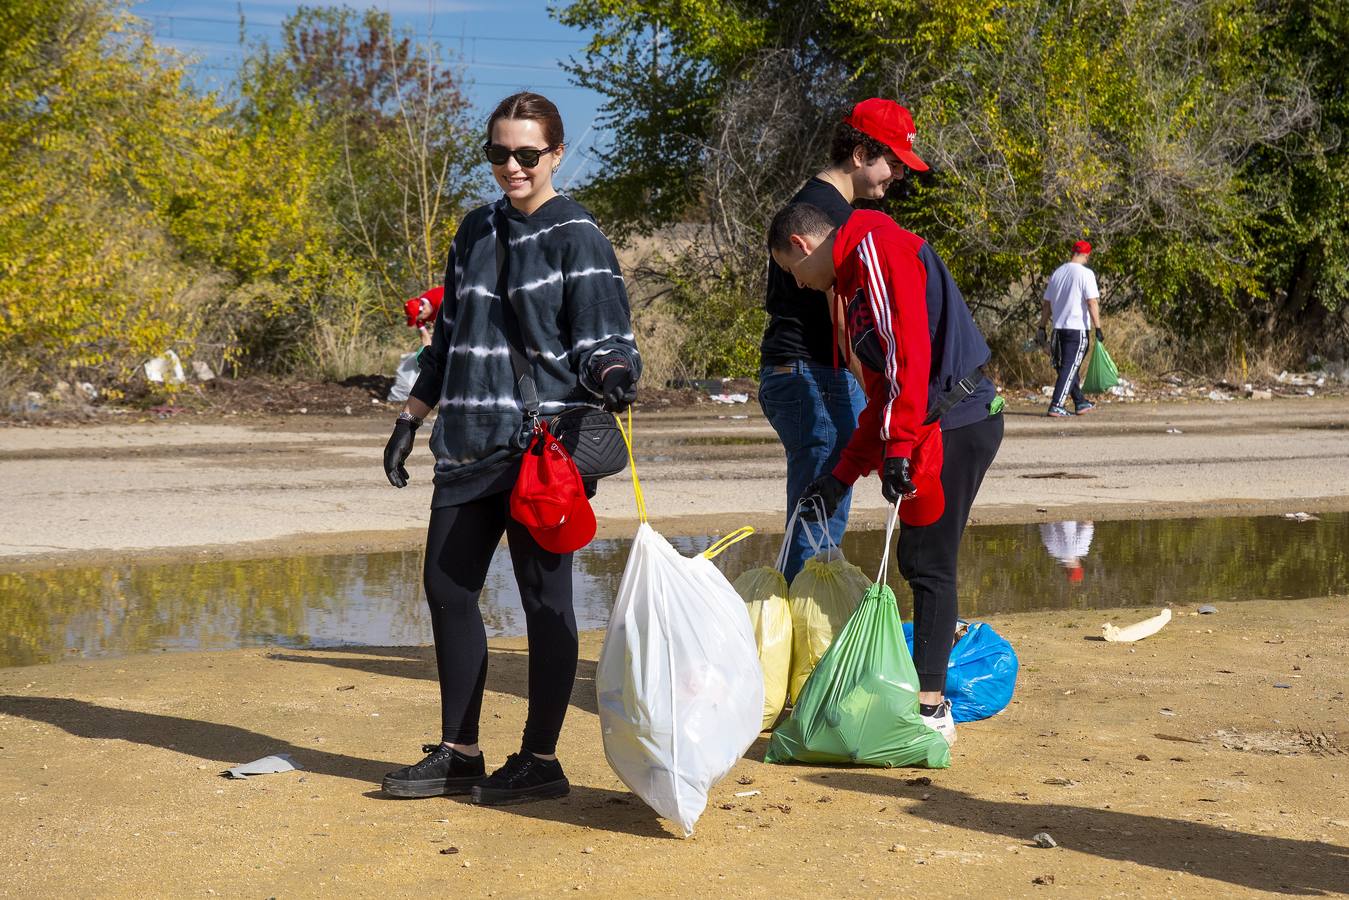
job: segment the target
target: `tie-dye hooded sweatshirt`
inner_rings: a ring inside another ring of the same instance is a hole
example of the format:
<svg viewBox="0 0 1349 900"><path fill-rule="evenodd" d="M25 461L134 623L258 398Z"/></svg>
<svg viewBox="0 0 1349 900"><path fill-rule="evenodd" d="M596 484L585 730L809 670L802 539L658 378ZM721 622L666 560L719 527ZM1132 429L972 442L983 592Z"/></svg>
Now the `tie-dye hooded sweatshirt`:
<svg viewBox="0 0 1349 900"><path fill-rule="evenodd" d="M508 286L519 312L518 321L544 416L580 405L599 406L601 372L620 363L639 377L642 363L632 333L628 295L612 246L585 207L560 194L527 217L503 199L472 211L462 222L450 249L445 278L446 290L430 346L419 355L421 371L411 395L439 410L429 440L436 461L434 507L456 505L511 487L520 461L513 442L525 414L514 377L497 284L495 223L504 215L509 245Z"/></svg>

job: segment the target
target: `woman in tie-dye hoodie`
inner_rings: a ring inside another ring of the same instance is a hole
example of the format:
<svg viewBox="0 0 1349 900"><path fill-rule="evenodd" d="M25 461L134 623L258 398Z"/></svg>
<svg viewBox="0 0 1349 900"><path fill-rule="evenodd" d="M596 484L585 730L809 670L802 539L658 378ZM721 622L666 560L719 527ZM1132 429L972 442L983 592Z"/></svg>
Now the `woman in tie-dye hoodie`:
<svg viewBox="0 0 1349 900"><path fill-rule="evenodd" d="M466 215L453 241L445 275L445 294L431 344L419 357L421 373L385 451L385 473L397 488L408 483L405 465L417 427L434 406L438 411L429 443L435 458L434 488L424 567L424 583L431 612L442 701L442 743L425 745L423 761L388 774L383 783L387 793L408 798L469 793L475 802L494 804L561 796L570 788L554 752L575 677L578 644L572 597L572 556L545 551L509 513L509 495L519 469L524 407L516 387L498 283L497 234L503 228L509 255L505 276L543 415L584 404L619 411L633 401L642 363L633 338L626 289L612 246L584 207L553 189L552 178L564 151L563 124L554 104L539 95L525 92L503 99L489 119L484 150L503 197ZM487 645L477 598L503 532L507 540L526 618L529 645L529 707L521 748L488 778L478 743L478 722L487 669Z"/></svg>

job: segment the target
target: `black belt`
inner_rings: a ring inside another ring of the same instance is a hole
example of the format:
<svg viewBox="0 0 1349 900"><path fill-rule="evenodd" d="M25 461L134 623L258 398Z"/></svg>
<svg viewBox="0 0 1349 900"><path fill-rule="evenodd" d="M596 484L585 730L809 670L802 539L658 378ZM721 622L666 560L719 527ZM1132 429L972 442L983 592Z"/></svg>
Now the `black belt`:
<svg viewBox="0 0 1349 900"><path fill-rule="evenodd" d="M949 389L943 393L935 407L931 410L922 424L926 426L938 421L953 407L958 403L974 393L983 379L982 365L974 369L961 378Z"/></svg>

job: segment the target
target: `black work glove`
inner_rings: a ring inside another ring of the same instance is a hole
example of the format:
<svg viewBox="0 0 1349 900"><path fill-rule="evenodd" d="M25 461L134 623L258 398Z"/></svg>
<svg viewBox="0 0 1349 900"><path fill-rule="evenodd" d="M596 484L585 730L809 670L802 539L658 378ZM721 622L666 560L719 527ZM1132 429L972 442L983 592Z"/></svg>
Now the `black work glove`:
<svg viewBox="0 0 1349 900"><path fill-rule="evenodd" d="M882 489L883 495L888 502L892 504L898 502L901 497L913 494L917 490L911 479L911 459L898 457L886 459L882 472Z"/></svg>
<svg viewBox="0 0 1349 900"><path fill-rule="evenodd" d="M633 380L633 373L630 367L615 365L602 374L601 391L604 409L616 413L622 412L636 399L637 393Z"/></svg>
<svg viewBox="0 0 1349 900"><path fill-rule="evenodd" d="M816 479L805 488L801 502L807 504L801 511L800 516L808 521L818 521L817 517L819 510L812 498L818 498L826 519L831 518L837 509L840 502L850 488L832 474L826 473Z"/></svg>
<svg viewBox="0 0 1349 900"><path fill-rule="evenodd" d="M404 464L412 449L417 425L405 419L400 418L396 421L393 432L384 450L384 469L389 482L397 488L405 487L410 479Z"/></svg>
<svg viewBox="0 0 1349 900"><path fill-rule="evenodd" d="M1102 329L1098 326L1095 330L1095 338L1098 343L1103 343L1103 336Z"/></svg>

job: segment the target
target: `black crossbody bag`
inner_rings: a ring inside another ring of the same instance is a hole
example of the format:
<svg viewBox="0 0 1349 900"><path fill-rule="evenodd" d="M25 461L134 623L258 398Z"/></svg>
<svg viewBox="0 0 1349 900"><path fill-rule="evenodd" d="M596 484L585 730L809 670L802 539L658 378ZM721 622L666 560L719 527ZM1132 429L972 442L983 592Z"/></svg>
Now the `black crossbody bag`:
<svg viewBox="0 0 1349 900"><path fill-rule="evenodd" d="M628 453L615 417L612 413L591 407L577 407L546 418L550 431L572 458L583 479L589 481L619 473L627 467ZM505 218L499 212L494 214L494 228L496 235L497 293L502 299L503 318L517 390L525 409L525 420L521 428L519 449L529 449L540 418L540 401L525 351L516 298L510 293L507 281L509 256Z"/></svg>

